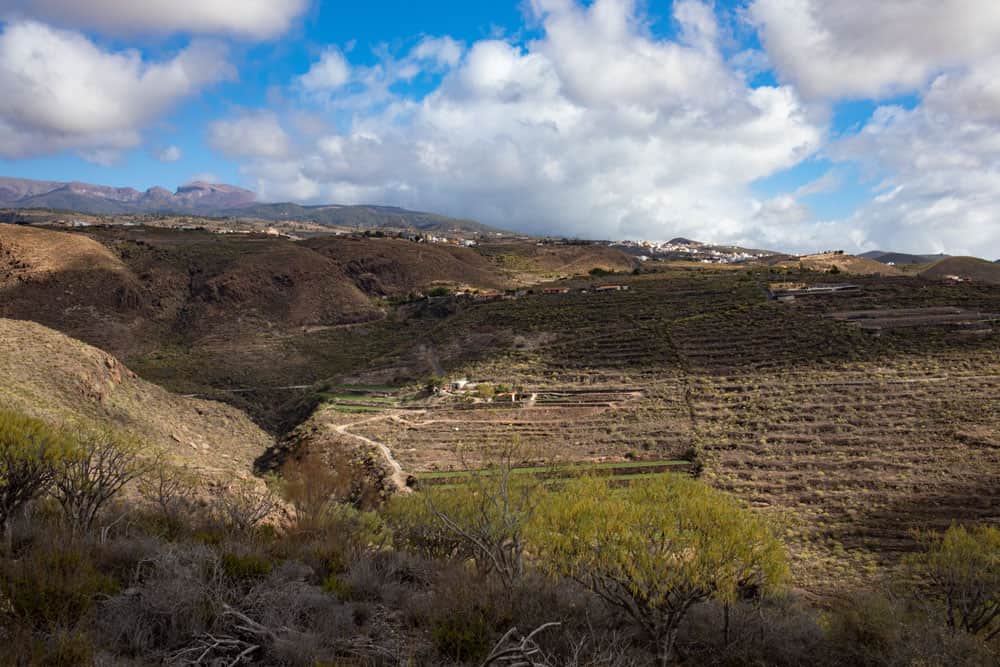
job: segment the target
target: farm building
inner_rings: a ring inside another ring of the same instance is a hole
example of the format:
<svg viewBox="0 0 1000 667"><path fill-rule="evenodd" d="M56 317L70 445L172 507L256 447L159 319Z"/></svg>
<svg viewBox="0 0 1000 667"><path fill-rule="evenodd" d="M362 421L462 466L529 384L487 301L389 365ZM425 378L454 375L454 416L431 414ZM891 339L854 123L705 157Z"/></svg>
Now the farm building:
<svg viewBox="0 0 1000 667"><path fill-rule="evenodd" d="M554 287L550 288L545 288L543 291L544 294L564 294L569 293L570 289L566 287Z"/></svg>
<svg viewBox="0 0 1000 667"><path fill-rule="evenodd" d="M622 291L627 291L629 286L621 285L602 285L596 287L595 291L599 292Z"/></svg>

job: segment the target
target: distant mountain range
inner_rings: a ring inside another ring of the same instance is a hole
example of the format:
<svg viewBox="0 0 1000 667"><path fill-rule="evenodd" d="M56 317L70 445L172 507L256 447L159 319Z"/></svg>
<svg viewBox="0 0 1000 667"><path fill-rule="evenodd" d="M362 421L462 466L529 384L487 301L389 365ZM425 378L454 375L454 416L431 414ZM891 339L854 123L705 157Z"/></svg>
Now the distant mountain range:
<svg viewBox="0 0 1000 667"><path fill-rule="evenodd" d="M120 188L77 182L64 183L0 177L0 208L42 208L68 210L93 214L185 213L192 214L210 214L219 210L249 206L257 200L254 193L234 186L201 182L195 182L182 186L172 193L164 188L155 187L143 192L130 188Z"/></svg>
<svg viewBox="0 0 1000 667"><path fill-rule="evenodd" d="M148 214L181 214L214 217L243 217L277 221L296 220L326 225L370 229L389 229L438 234L477 234L498 231L493 228L471 221L388 206L348 205L303 206L291 203L258 203L255 193L235 186L194 181L172 192L158 186L142 192L131 188L120 188L77 182L67 183L0 177L0 208L21 209L55 209L97 215Z"/></svg>

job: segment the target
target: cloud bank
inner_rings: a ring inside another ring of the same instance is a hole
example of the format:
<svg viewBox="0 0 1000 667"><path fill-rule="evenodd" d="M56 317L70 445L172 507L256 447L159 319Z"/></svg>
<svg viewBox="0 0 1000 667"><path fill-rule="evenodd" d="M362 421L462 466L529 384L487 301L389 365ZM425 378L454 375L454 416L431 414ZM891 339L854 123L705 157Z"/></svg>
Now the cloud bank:
<svg viewBox="0 0 1000 667"><path fill-rule="evenodd" d="M227 63L225 48L213 43L195 42L165 62L148 62L136 51L105 51L80 34L56 29L36 22L25 21L6 24L0 36L0 121L0 157L19 158L74 149L85 157L99 163L113 162L117 152L141 144L141 129L181 101L208 85L235 75L234 69Z"/></svg>
<svg viewBox="0 0 1000 667"><path fill-rule="evenodd" d="M183 33L214 34L225 33L245 38L260 39L274 38L286 32L293 21L305 11L310 0L0 0L0 12L15 17L39 19L66 27L94 29L113 34L150 33L160 34Z"/></svg>
<svg viewBox="0 0 1000 667"><path fill-rule="evenodd" d="M701 2L677 1L673 10L680 34L675 41L649 36L634 4L620 0L599 0L587 9L572 2L536 0L530 8L544 29L544 37L522 46L499 40L482 40L465 49L452 40L426 40L401 58L363 72L352 71L339 52L327 51L298 82L306 93L325 92L325 110L350 109L354 115L348 127L303 136L287 155L261 149L244 167L265 200L384 202L472 217L506 228L604 238L649 237L691 234L712 240L762 238L753 216L758 206L748 192L749 183L801 161L818 149L824 136L790 86L753 87L727 62L719 47L719 30L713 12ZM441 73L440 83L419 100L391 92L393 83L429 71ZM242 139L225 142L214 132L216 148L231 154L257 142ZM354 83L350 92L338 92L349 79Z"/></svg>

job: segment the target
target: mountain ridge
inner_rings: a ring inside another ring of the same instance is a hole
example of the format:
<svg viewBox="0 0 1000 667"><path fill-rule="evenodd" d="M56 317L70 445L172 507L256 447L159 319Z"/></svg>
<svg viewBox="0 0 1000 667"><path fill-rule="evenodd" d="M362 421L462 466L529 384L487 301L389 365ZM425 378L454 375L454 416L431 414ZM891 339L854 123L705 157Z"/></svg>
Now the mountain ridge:
<svg viewBox="0 0 1000 667"><path fill-rule="evenodd" d="M435 234L487 234L498 230L478 222L392 206L326 204L306 206L289 202L270 203L258 201L255 193L237 186L195 181L180 186L173 192L156 185L143 192L130 187L103 186L76 181L68 182L44 181L0 176L0 208L19 209L54 209L97 215L185 214L213 217L249 217L272 221L298 220L336 227L386 229Z"/></svg>

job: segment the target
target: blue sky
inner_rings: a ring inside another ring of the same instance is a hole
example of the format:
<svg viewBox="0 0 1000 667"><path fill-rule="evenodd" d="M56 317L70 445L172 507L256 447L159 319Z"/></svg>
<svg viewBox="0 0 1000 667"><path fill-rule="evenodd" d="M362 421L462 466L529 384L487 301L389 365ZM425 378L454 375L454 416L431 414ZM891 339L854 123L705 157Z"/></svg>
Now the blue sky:
<svg viewBox="0 0 1000 667"><path fill-rule="evenodd" d="M12 93L0 102L0 175L48 180L78 180L143 189L156 185L172 188L199 177L253 188L263 200L395 204L478 219L507 228L603 238L685 236L798 250L832 247L1000 254L1000 151L990 139L1000 127L1000 94L990 82L1000 57L1000 4L987 0L905 0L824 2L820 0L592 0L530 0L338 3L302 0L149 0L138 9L114 0L0 0L0 85Z"/></svg>

